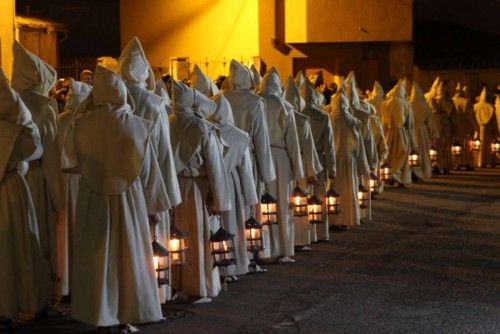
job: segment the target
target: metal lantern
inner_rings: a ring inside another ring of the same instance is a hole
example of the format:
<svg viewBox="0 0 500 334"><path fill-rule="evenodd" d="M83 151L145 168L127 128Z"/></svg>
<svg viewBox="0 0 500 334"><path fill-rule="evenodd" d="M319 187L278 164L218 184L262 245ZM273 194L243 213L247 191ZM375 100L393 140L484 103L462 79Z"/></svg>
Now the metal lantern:
<svg viewBox="0 0 500 334"><path fill-rule="evenodd" d="M171 255L171 259L172 265L181 265L187 263L186 256L187 251L188 247L187 239L188 233L184 232L179 229L173 224L170 231L169 248L169 252Z"/></svg>
<svg viewBox="0 0 500 334"><path fill-rule="evenodd" d="M296 217L303 217L307 216L307 204L308 200L307 193L300 188L298 184L294 190L292 197L293 215Z"/></svg>
<svg viewBox="0 0 500 334"><path fill-rule="evenodd" d="M340 210L340 194L337 193L333 187L330 187L326 194L327 208L327 212L329 216L339 214Z"/></svg>
<svg viewBox="0 0 500 334"><path fill-rule="evenodd" d="M247 244L247 251L252 252L263 250L262 226L263 225L251 216L245 223L245 232Z"/></svg>
<svg viewBox="0 0 500 334"><path fill-rule="evenodd" d="M275 198L271 196L267 191L263 196L262 196L260 205L261 217L261 222L266 225L269 225L278 224L277 213L277 202Z"/></svg>
<svg viewBox="0 0 500 334"><path fill-rule="evenodd" d="M368 195L369 195L368 189L367 189L362 185L360 183L358 190L358 203L360 208L363 209L367 208Z"/></svg>
<svg viewBox="0 0 500 334"><path fill-rule="evenodd" d="M454 142L451 149L452 153L452 156L457 157L463 156L462 155L462 147L459 142Z"/></svg>
<svg viewBox="0 0 500 334"><path fill-rule="evenodd" d="M429 154L430 152L430 158L431 162L437 162L437 158L438 154L437 149L433 146L431 146L430 149Z"/></svg>
<svg viewBox="0 0 500 334"><path fill-rule="evenodd" d="M472 151L480 151L482 146L480 139L476 138L478 139L472 139L469 141L469 145Z"/></svg>
<svg viewBox="0 0 500 334"><path fill-rule="evenodd" d="M157 283L159 287L165 285L169 284L169 254L168 250L158 243L156 235L155 234L152 244L153 254L154 268L156 272Z"/></svg>
<svg viewBox="0 0 500 334"><path fill-rule="evenodd" d="M498 140L495 140L495 141L491 143L491 147L492 153L496 154L500 153L500 140L496 139Z"/></svg>
<svg viewBox="0 0 500 334"><path fill-rule="evenodd" d="M226 267L236 263L234 240L235 235L227 231L221 227L217 232L210 237L210 241L212 257L213 261L213 267Z"/></svg>
<svg viewBox="0 0 500 334"><path fill-rule="evenodd" d="M307 206L308 216L308 220L310 224L319 224L323 222L322 215L322 202L317 196L313 195L308 199Z"/></svg>
<svg viewBox="0 0 500 334"><path fill-rule="evenodd" d="M420 157L419 155L416 151L412 151L408 157L409 166L412 167L418 167L420 163Z"/></svg>
<svg viewBox="0 0 500 334"><path fill-rule="evenodd" d="M377 178L371 178L370 181L370 191L373 193L378 193L380 185L380 180Z"/></svg>
<svg viewBox="0 0 500 334"><path fill-rule="evenodd" d="M383 164L380 169L380 177L382 181L388 181L390 178L390 166L387 164Z"/></svg>

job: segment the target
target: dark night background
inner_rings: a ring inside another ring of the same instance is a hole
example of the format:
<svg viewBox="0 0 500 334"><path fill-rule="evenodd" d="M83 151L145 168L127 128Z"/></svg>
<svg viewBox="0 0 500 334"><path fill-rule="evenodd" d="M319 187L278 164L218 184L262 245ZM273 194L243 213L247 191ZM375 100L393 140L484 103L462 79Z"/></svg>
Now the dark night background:
<svg viewBox="0 0 500 334"><path fill-rule="evenodd" d="M415 64L423 69L447 69L500 67L500 0L414 0L414 38ZM119 0L16 0L17 15L29 15L51 19L68 25L70 32L67 40L61 46L61 58L108 56L118 56L120 52L120 27Z"/></svg>

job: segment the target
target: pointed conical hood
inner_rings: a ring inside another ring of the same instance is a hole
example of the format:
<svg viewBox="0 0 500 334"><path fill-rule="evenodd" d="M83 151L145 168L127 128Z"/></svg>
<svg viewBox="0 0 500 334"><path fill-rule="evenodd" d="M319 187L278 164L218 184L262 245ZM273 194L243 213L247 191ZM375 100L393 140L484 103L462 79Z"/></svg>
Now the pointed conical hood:
<svg viewBox="0 0 500 334"><path fill-rule="evenodd" d="M254 64L252 64L250 68L252 76L253 86L254 89L256 89L259 87L262 80L262 77L258 71Z"/></svg>
<svg viewBox="0 0 500 334"><path fill-rule="evenodd" d="M274 95L280 97L282 94L282 87L278 71L275 67L271 67L271 68L264 76L258 91L260 95L261 94L265 93Z"/></svg>
<svg viewBox="0 0 500 334"><path fill-rule="evenodd" d="M291 76L289 76L285 85L285 89L284 94L285 100L287 101L295 107L298 112L302 111L305 105L305 101L304 100L300 95L300 93L295 83L295 82Z"/></svg>
<svg viewBox="0 0 500 334"><path fill-rule="evenodd" d="M79 105L89 96L92 90L91 86L85 83L71 79L65 107L65 109L76 110Z"/></svg>
<svg viewBox="0 0 500 334"><path fill-rule="evenodd" d="M374 84L372 92L370 94L370 99L383 99L384 97L384 92L383 88L378 81L375 81Z"/></svg>
<svg viewBox="0 0 500 334"><path fill-rule="evenodd" d="M398 98L405 99L406 97L406 91L404 87L403 83L400 79L395 86L386 94L386 98Z"/></svg>
<svg viewBox="0 0 500 334"><path fill-rule="evenodd" d="M55 70L41 59L27 50L18 42L14 40L13 49L13 53L14 57L12 77L12 87L17 90L33 90L43 95L47 95L51 88L55 85L57 78L57 74Z"/></svg>
<svg viewBox="0 0 500 334"><path fill-rule="evenodd" d="M409 97L411 93L412 88L412 84L410 80L406 77L404 77L402 81L403 86L405 90L406 95L405 96Z"/></svg>
<svg viewBox="0 0 500 334"><path fill-rule="evenodd" d="M360 100L359 95L357 91L357 85L354 72L352 70L348 75L345 81L347 85L346 94L350 101L351 105L356 106L356 107L360 106Z"/></svg>
<svg viewBox="0 0 500 334"><path fill-rule="evenodd" d="M213 122L221 125L229 123L230 124L234 124L234 122L232 110L231 106L228 100L223 95L219 95L215 98L215 102L217 106L214 115L210 118Z"/></svg>
<svg viewBox="0 0 500 334"><path fill-rule="evenodd" d="M294 79L295 82L298 89L301 90L302 87L305 81L305 77L302 71L299 71L296 75Z"/></svg>
<svg viewBox="0 0 500 334"><path fill-rule="evenodd" d="M438 75L434 81L429 90L425 95L426 98L429 99L433 98L436 96L438 88L442 81L440 77Z"/></svg>
<svg viewBox="0 0 500 334"><path fill-rule="evenodd" d="M486 86L484 86L478 98L478 102L487 102L487 90Z"/></svg>
<svg viewBox="0 0 500 334"><path fill-rule="evenodd" d="M425 98L423 93L417 82L414 82L412 86L411 94L410 99L411 102L418 101L425 101Z"/></svg>
<svg viewBox="0 0 500 334"><path fill-rule="evenodd" d="M116 73L102 66L97 65L95 73L94 85L92 93L93 95L93 102L95 106L106 105L113 106L113 109L119 109L129 107L133 108L133 104L130 104L131 100L128 95L128 91L122 78Z"/></svg>
<svg viewBox="0 0 500 334"><path fill-rule="evenodd" d="M198 65L194 65L193 72L191 76L191 86L200 92L208 97L212 97L220 92L214 82L211 81L209 77L202 72Z"/></svg>
<svg viewBox="0 0 500 334"><path fill-rule="evenodd" d="M163 98L163 99L167 105L171 105L171 101L170 96L168 92L167 88L163 80L161 79L157 81L155 87L155 94Z"/></svg>
<svg viewBox="0 0 500 334"><path fill-rule="evenodd" d="M230 68L229 79L228 83L232 89L251 89L252 85L252 77L249 69L245 66L241 64L236 60L232 59L230 63Z"/></svg>
<svg viewBox="0 0 500 334"><path fill-rule="evenodd" d="M172 84L172 90L173 94L172 99L173 108L174 112L178 112L185 111L192 112L196 113L199 117L206 119L212 116L215 111L216 107L215 102L211 100L206 96L195 89L189 87L183 83L179 81L174 80Z"/></svg>
<svg viewBox="0 0 500 334"><path fill-rule="evenodd" d="M305 101L306 105L317 107L319 103L318 102L317 95L314 87L312 83L307 79L306 79L300 91L301 95Z"/></svg>
<svg viewBox="0 0 500 334"><path fill-rule="evenodd" d="M455 88L456 91L462 91L462 86L460 82L457 82L457 84Z"/></svg>
<svg viewBox="0 0 500 334"><path fill-rule="evenodd" d="M153 71L147 59L141 44L138 38L134 37L129 42L123 50L119 59L117 69L118 74L122 76L123 80L128 83L145 83L147 89L153 91L155 88L155 79Z"/></svg>

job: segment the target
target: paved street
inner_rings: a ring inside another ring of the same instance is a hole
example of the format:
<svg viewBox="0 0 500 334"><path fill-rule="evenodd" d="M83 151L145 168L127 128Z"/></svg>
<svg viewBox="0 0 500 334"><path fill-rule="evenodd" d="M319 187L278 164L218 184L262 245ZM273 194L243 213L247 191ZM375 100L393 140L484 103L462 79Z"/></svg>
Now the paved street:
<svg viewBox="0 0 500 334"><path fill-rule="evenodd" d="M295 264L274 264L265 266L270 270L267 274L247 275L234 284L211 304L199 305L173 305L168 307L168 320L161 324L141 326L142 333L378 333L397 332L430 333L500 333L500 170L483 169L473 172L458 172L451 175L438 177L425 184L411 186L407 189L388 189L374 203L374 221L349 231L334 234L332 242L313 245L313 252L297 254ZM66 319L36 321L27 328L14 333L91 333L89 328Z"/></svg>

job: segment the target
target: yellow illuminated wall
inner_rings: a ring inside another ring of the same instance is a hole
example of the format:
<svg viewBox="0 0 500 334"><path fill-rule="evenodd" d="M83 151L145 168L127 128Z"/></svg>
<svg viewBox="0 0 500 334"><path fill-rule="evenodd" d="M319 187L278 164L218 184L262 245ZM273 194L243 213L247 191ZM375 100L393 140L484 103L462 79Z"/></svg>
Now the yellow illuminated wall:
<svg viewBox="0 0 500 334"><path fill-rule="evenodd" d="M15 6L14 0L1 0L0 3L0 65L5 72L9 79L11 74L12 60L12 46L14 39L14 28Z"/></svg>
<svg viewBox="0 0 500 334"><path fill-rule="evenodd" d="M253 58L259 54L258 0L150 0L146 1L132 0L121 0L120 4L121 40L122 48L134 36L139 37L145 49L148 58L152 66L168 69L170 57L189 57L191 63L197 64L213 78L220 74L227 74L230 59L234 58L248 65L252 63ZM208 68L204 65L208 60ZM227 66L222 66L225 60Z"/></svg>

